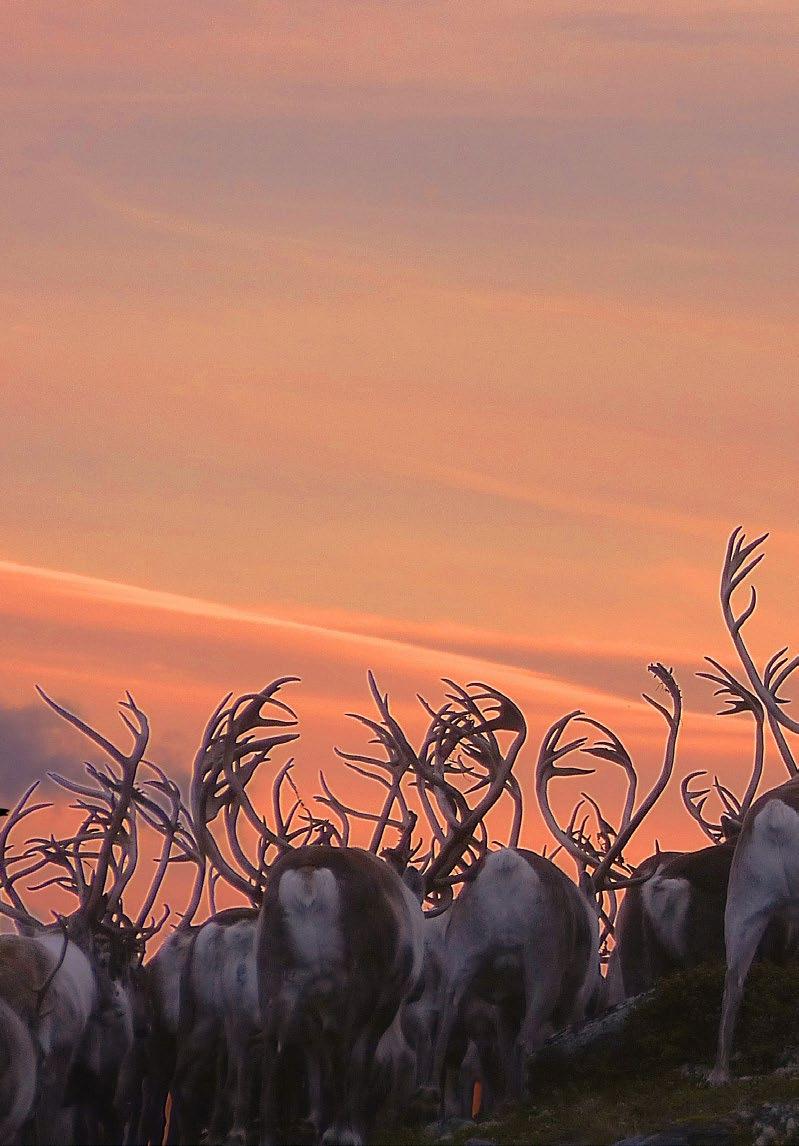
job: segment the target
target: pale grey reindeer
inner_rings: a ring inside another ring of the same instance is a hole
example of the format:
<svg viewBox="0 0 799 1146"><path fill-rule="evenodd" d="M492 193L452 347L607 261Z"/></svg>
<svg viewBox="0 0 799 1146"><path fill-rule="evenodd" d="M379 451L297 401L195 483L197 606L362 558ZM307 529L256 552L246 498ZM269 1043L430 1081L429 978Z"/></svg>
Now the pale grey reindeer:
<svg viewBox="0 0 799 1146"><path fill-rule="evenodd" d="M743 628L756 609L757 590L751 585L748 603L738 611L733 600L736 590L741 587L765 555L756 552L768 536L764 534L748 542L740 526L730 535L723 564L720 591L723 618L753 690L764 707L775 743L792 779L755 800L743 820L731 865L725 916L726 973L716 1060L709 1080L717 1085L729 1081L732 1040L745 984L753 960L768 926L776 920L793 929L799 921L799 775L785 733L799 733L799 722L783 711L788 699L778 694L799 664L799 657L788 658L784 648L769 659L761 675L744 640Z"/></svg>

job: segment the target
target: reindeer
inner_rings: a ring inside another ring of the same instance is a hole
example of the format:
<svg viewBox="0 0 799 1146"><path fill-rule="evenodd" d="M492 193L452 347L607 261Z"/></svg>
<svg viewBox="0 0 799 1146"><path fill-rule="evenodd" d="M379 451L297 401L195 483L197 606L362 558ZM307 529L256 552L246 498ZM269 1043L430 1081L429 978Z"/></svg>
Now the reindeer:
<svg viewBox="0 0 799 1146"><path fill-rule="evenodd" d="M48 705L105 751L120 769L119 774L88 768L98 782L78 804L86 816L77 836L67 840L34 838L26 852L10 856L7 843L12 829L29 815L49 805L28 803L38 784L29 787L10 814L0 834L0 885L10 903L0 903L0 911L14 919L22 933L18 936L0 936L0 966L5 984L3 999L25 1025L40 1053L33 1115L37 1140L59 1142L71 1136L62 1109L77 1103L79 1117L87 1117L88 1105L75 1087L80 1076L88 1076L102 1098L108 1058L114 1073L113 1046L121 1062L129 1042L129 1012L111 976L114 955L119 949L122 893L135 867L135 838L130 809L135 777L150 735L147 719L128 694L120 713L135 741L127 754L42 693ZM27 908L15 884L52 864L63 873L40 882L39 889L54 883L77 896L78 909L52 926L43 925ZM100 951L105 939L110 946L111 958L104 960ZM99 843L98 851L88 856L84 846ZM113 872L113 884L105 887Z"/></svg>
<svg viewBox="0 0 799 1146"><path fill-rule="evenodd" d="M140 1104L147 1063L145 1050L150 1034L150 1004L146 972L142 966L146 943L160 931L170 913L166 905L159 919L148 922L176 848L180 859L192 858L190 823L178 789L159 767L143 758L150 731L144 716L128 697L128 706L134 709L139 728L124 720L133 733L143 733L129 758L87 724L45 697L52 708L105 752L122 773L86 764L88 784L50 772L50 778L78 798L73 806L87 816L77 835L65 840L37 839L34 850L61 867L62 875L54 882L83 901L97 882L98 872L86 877L91 857L83 848L99 840L101 853L112 838L109 865L114 874L113 886L103 897L104 916L95 927L92 944L95 969L101 989L101 1005L74 1076L83 1079L78 1095L82 1137L118 1142L126 1125L133 1138L140 1118ZM140 819L162 838L152 877L145 889L138 914L132 920L125 915L122 900L136 869L140 850ZM121 823L114 837L114 819ZM150 778L137 783L148 772Z"/></svg>
<svg viewBox="0 0 799 1146"><path fill-rule="evenodd" d="M681 781L680 791L685 808L713 846L685 853L659 850L636 866L634 875L642 881L627 891L616 921L616 946L609 973L609 1003L648 990L658 979L674 971L723 958L723 924L730 867L740 826L756 794L762 775L764 759L764 710L757 697L716 660L705 658L713 669L696 674L716 685L715 695L723 700L718 715L749 714L754 720L754 749L751 770L745 791L739 800L718 778L698 791L691 784L706 773L694 770ZM785 954L788 937L783 928L774 926L761 947L761 957L778 958ZM712 792L719 798L723 811L718 821L709 819L704 810Z"/></svg>
<svg viewBox="0 0 799 1146"><path fill-rule="evenodd" d="M768 660L761 676L745 642L742 630L756 609L757 593L751 584L749 602L738 612L733 600L735 591L743 584L765 555L761 552L753 556L768 536L763 534L749 543L739 526L729 537L722 570L720 593L725 624L753 690L764 707L772 735L791 779L753 802L743 820L731 865L724 923L726 955L726 971L716 1061L709 1080L716 1085L730 1080L729 1063L734 1029L748 971L768 926L776 920L795 927L799 916L799 771L785 734L799 732L799 723L783 711L789 700L778 693L799 665L799 657L787 658L787 649L781 649Z"/></svg>
<svg viewBox="0 0 799 1146"><path fill-rule="evenodd" d="M487 771L481 783L494 793L509 792L516 808L507 847L488 855L485 848L467 873L464 889L452 905L446 929L441 1015L435 1042L434 1076L440 1087L442 1117L471 1115L472 1087L463 1085L470 1058L475 1060L483 1087L483 1114L502 1093L520 1097L525 1085L524 1070L526 1055L544 1039L549 1022L570 1021L583 1013L599 972L596 918L587 900L559 869L543 858L517 846L522 819L520 793L512 769L527 735L523 714L507 697L490 688L477 695L456 694L468 717L457 726L457 747ZM443 817L450 816L459 799L439 767L437 776L426 775ZM513 734L509 748L503 753L496 734L504 730ZM494 706L492 716L485 716L476 702L489 699Z"/></svg>
<svg viewBox="0 0 799 1146"><path fill-rule="evenodd" d="M370 673L370 686L381 720L356 717L373 732L387 758L341 752L350 767L378 782L386 789L382 809L364 814L337 799L322 776L323 802L341 818L341 847L306 847L282 854L268 874L260 919L258 952L265 1048L261 1122L262 1141L271 1142L280 1122L276 1081L284 1054L301 1050L312 1101L312 1116L323 1143L361 1143L382 1097L380 1080L372 1064L392 1060L392 1046L403 1028L413 1028L406 1015L423 989L424 928L419 900L428 901L430 915L445 912L453 902L455 886L477 872L487 853L488 838L483 819L508 787L511 768L525 736L519 712L500 694L479 685L474 693L446 681L454 691L437 712L424 705L433 719L420 751L415 753ZM408 806L414 794L434 834L427 855L411 863L418 849L410 843L416 815ZM374 824L368 852L349 846L349 817L353 815ZM502 729L510 718L516 735L512 750L503 758L492 729ZM497 717L490 721L478 705L486 698L498 703ZM389 826L401 834L394 848L379 847ZM467 792L484 789L484 794L472 806ZM473 758L467 766L456 756L460 747ZM458 774L469 786L466 792L451 781Z"/></svg>
<svg viewBox="0 0 799 1146"><path fill-rule="evenodd" d="M252 1047L261 1034L255 963L255 931L269 849L280 846L280 837L270 832L250 801L245 789L258 769L276 748L297 739L295 712L276 696L281 687L298 679L282 676L257 693L245 694L230 704L232 693L221 700L207 723L192 768L191 809L198 850L211 871L210 896L219 877L246 900L248 905L213 913L199 928L183 927L184 935L170 954L169 968L180 977L180 1001L176 1031L177 1053L172 1084L173 1108L182 1142L194 1142L206 1126L209 1141L244 1140L251 1109L251 1093L256 1069ZM284 827L280 793L293 763L289 760L279 771L273 787L273 802L280 827ZM258 839L258 858L252 862L238 833L242 815ZM208 827L221 814L233 863L228 860ZM257 738L254 731L263 728L280 730ZM289 814L288 835L297 808ZM305 825L299 830L307 835L314 830Z"/></svg>

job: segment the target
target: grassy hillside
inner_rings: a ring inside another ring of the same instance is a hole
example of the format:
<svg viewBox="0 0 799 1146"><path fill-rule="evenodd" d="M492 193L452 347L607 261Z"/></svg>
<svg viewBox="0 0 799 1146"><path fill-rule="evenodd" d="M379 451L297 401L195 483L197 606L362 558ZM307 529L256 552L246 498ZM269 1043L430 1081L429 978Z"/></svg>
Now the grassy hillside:
<svg viewBox="0 0 799 1146"><path fill-rule="evenodd" d="M799 1067L795 1066L799 1044L799 965L781 967L765 964L753 968L736 1036L735 1080L729 1087L709 1088L703 1079L713 1059L722 991L723 969L712 965L676 975L665 981L626 1017L620 1030L575 1054L550 1049L531 1069L532 1103L501 1119L453 1132L454 1143L480 1137L499 1143L611 1143L629 1136L658 1132L679 1123L693 1123L690 1143L727 1142L799 1143ZM387 1131L381 1142L431 1143L431 1135L421 1130L408 1135Z"/></svg>

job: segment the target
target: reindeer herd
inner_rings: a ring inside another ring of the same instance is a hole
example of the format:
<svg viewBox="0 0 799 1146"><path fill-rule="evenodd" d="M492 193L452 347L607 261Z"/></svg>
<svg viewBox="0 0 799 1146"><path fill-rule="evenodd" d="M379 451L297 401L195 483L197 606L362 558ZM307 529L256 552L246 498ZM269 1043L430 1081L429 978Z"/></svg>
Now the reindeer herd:
<svg viewBox="0 0 799 1146"><path fill-rule="evenodd" d="M381 797L368 810L343 801L322 773L319 794L307 803L294 783L291 760L275 760L298 735L298 718L283 697L296 678L280 677L258 692L222 701L208 721L192 766L189 796L147 756L149 720L128 694L120 709L133 743L125 751L43 693L43 700L103 753L105 764L87 763L80 779L50 774L73 800L45 834L20 837L52 805L36 801L33 783L0 823L0 909L17 931L0 935L0 1143L318 1142L354 1146L368 1139L377 1119L401 1119L422 1097L445 1119L486 1113L535 1085L534 1054L551 1034L638 994L675 969L726 958L726 975L714 1083L728 1081L731 1043L746 977L754 957L785 959L799 956L799 779L790 741L799 724L785 712L784 685L799 663L782 649L759 671L743 637L755 607L755 588L742 609L735 600L762 557L763 536L750 542L736 529L727 546L721 581L722 613L744 673L740 680L716 660L704 674L723 703L721 715L747 713L755 731L750 780L739 797L716 779L697 789L698 772L680 782L683 803L710 843L694 853L659 850L635 866L625 857L631 839L674 778L683 706L675 676L659 662L648 666L658 692L644 697L664 725L663 758L655 782L642 797L634 761L614 730L576 710L546 730L530 785L556 845L551 857L520 847L525 779L514 770L528 732L521 710L489 685L448 686L443 704L429 707L426 735L415 747L369 674L375 716L357 716L372 736L369 752L338 754ZM595 798L585 793L569 817L557 815L552 781L592 773L586 757L615 766L625 778L626 794L617 827L608 822ZM177 863L194 873L179 922L165 937L164 879ZM789 775L787 782L759 797L768 732ZM25 903L52 886L67 909L43 923ZM577 863L574 881L553 860L560 851ZM239 906L218 907L220 884ZM710 819L711 797L722 813Z"/></svg>

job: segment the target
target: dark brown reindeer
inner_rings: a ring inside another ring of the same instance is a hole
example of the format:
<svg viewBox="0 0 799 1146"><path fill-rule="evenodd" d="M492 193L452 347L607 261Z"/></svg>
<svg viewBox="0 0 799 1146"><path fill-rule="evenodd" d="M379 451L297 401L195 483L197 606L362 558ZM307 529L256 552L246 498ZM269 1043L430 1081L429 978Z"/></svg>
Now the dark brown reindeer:
<svg viewBox="0 0 799 1146"><path fill-rule="evenodd" d="M209 868L212 916L198 927L178 927L172 949L161 958L158 971L168 996L179 982L179 1006L166 1025L178 1044L172 1086L175 1131L182 1142L193 1143L206 1128L208 1141L243 1140L250 1117L253 1079L258 1072L253 1047L261 1032L254 944L257 918L270 854L312 838L316 823L294 824L301 800L284 816L281 800L285 781L290 780L290 760L277 772L271 797L278 830L273 833L252 805L246 790L260 765L270 762L274 750L297 739L296 714L277 695L281 688L298 678L278 678L258 692L223 698L208 721L192 767L191 812L198 850ZM244 906L216 912L213 886L220 877L244 900ZM243 818L259 848L256 860L251 859L240 833ZM229 858L209 828L218 818L222 821Z"/></svg>
<svg viewBox="0 0 799 1146"><path fill-rule="evenodd" d="M745 815L731 864L724 924L726 956L726 973L717 1054L710 1081L717 1084L729 1081L729 1067L733 1033L749 969L768 927L777 921L790 928L796 926L799 903L799 780L796 763L785 734L799 732L799 723L783 710L789 699L778 694L799 664L799 657L786 658L787 648L770 657L761 676L744 640L743 628L756 609L757 593L751 584L748 603L738 611L733 597L765 555L757 552L767 535L763 535L748 543L739 527L729 538L722 570L721 601L724 620L753 690L765 710L772 735L792 779L755 800Z"/></svg>

